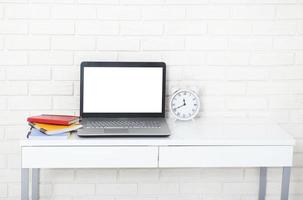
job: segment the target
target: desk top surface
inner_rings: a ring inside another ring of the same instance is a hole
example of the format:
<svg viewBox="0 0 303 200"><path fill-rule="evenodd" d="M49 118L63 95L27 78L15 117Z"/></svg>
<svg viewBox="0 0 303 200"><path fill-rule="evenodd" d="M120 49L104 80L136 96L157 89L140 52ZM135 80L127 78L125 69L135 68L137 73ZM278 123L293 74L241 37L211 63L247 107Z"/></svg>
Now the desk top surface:
<svg viewBox="0 0 303 200"><path fill-rule="evenodd" d="M45 140L21 140L21 146L219 146L240 146L245 145L276 146L292 146L295 144L295 140L278 125L275 123L267 119L219 118L202 118L193 121L187 122L168 120L169 127L172 133L170 137L137 137L123 138L119 137L91 138L80 138L73 134L68 140L53 140L49 139Z"/></svg>

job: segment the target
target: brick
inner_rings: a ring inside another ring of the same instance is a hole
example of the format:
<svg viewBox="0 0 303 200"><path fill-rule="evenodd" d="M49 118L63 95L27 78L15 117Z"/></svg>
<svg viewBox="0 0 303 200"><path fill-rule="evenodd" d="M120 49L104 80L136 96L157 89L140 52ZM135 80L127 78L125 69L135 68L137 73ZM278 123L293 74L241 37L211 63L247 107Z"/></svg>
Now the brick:
<svg viewBox="0 0 303 200"><path fill-rule="evenodd" d="M29 94L32 95L36 95L38 96L43 95L73 95L73 83L69 82L45 82L40 81L38 82L31 82L29 85Z"/></svg>
<svg viewBox="0 0 303 200"><path fill-rule="evenodd" d="M268 107L268 103L266 98L262 97L253 97L249 96L249 97L244 96L242 97L228 97L226 100L226 107L229 109L265 109Z"/></svg>
<svg viewBox="0 0 303 200"><path fill-rule="evenodd" d="M7 98L3 97L0 97L0 110L6 110L7 108Z"/></svg>
<svg viewBox="0 0 303 200"><path fill-rule="evenodd" d="M8 36L10 37L6 37L5 44L5 45L7 49L18 50L42 50L49 49L50 47L50 41L49 37L45 36Z"/></svg>
<svg viewBox="0 0 303 200"><path fill-rule="evenodd" d="M36 21L31 21L29 24L29 29L30 33L35 34L49 34L53 35L54 34L74 34L75 30L74 29L74 22L72 21L53 20L38 20Z"/></svg>
<svg viewBox="0 0 303 200"><path fill-rule="evenodd" d="M181 51L177 51L179 52L170 52L162 53L163 55L163 60L169 65L181 65L185 66L190 65L198 65L205 64L206 62L206 56L205 52L201 52L197 51L193 52Z"/></svg>
<svg viewBox="0 0 303 200"><path fill-rule="evenodd" d="M201 175L201 170L199 169L161 169L160 172L160 181L162 182L164 181L174 183L172 182L179 181L187 181L191 180L191 181L195 180L197 181L201 180L200 173Z"/></svg>
<svg viewBox="0 0 303 200"><path fill-rule="evenodd" d="M215 21L209 24L208 25L208 32L211 34L230 35L244 35L251 34L252 30L252 28L251 23L247 23L246 21L228 21L218 20L220 21Z"/></svg>
<svg viewBox="0 0 303 200"><path fill-rule="evenodd" d="M139 20L141 17L142 16L140 7L132 6L102 6L97 9L97 14L99 19L112 20Z"/></svg>
<svg viewBox="0 0 303 200"><path fill-rule="evenodd" d="M148 20L169 20L184 19L185 17L185 8L181 6L150 6L148 7L143 7L142 11L142 15L143 19Z"/></svg>
<svg viewBox="0 0 303 200"><path fill-rule="evenodd" d="M222 37L191 37L187 39L186 40L186 47L187 49L196 50L214 50L218 49L219 50L226 49L227 47L228 41L226 38Z"/></svg>
<svg viewBox="0 0 303 200"><path fill-rule="evenodd" d="M148 5L150 4L155 5L164 3L164 0L155 0L151 2L150 1L134 0L120 0L120 2L123 6L123 4L128 5Z"/></svg>
<svg viewBox="0 0 303 200"><path fill-rule="evenodd" d="M173 5L179 4L184 5L193 4L197 5L195 4L206 4L210 1L208 0L185 0L187 1L181 0L166 0L166 3L169 4L175 4Z"/></svg>
<svg viewBox="0 0 303 200"><path fill-rule="evenodd" d="M7 164L7 157L3 155L0 155L0 170L2 168L6 168Z"/></svg>
<svg viewBox="0 0 303 200"><path fill-rule="evenodd" d="M164 29L164 33L167 35L198 35L206 33L207 29L207 24L202 22L196 22L188 20L186 21L179 20L177 21L172 21L165 23Z"/></svg>
<svg viewBox="0 0 303 200"><path fill-rule="evenodd" d="M297 32L297 23L294 21L290 21L286 20L284 21L281 20L277 21L257 21L252 23L252 33L256 34L269 35L281 35L296 34Z"/></svg>
<svg viewBox="0 0 303 200"><path fill-rule="evenodd" d="M97 15L96 14L96 9L94 6L78 5L58 5L52 7L51 12L52 17L56 19L95 19Z"/></svg>
<svg viewBox="0 0 303 200"><path fill-rule="evenodd" d="M12 110L50 110L52 105L51 98L49 97L37 97L27 96L23 97L19 96L21 97L9 97L8 107Z"/></svg>
<svg viewBox="0 0 303 200"><path fill-rule="evenodd" d="M23 52L18 52L5 51L1 52L0 53L0 57L1 63L0 61L0 66L3 65L26 65L27 63L27 54Z"/></svg>
<svg viewBox="0 0 303 200"><path fill-rule="evenodd" d="M207 55L207 64L212 65L233 65L231 66L238 65L247 65L249 61L249 57L250 57L249 53L243 52L209 52Z"/></svg>
<svg viewBox="0 0 303 200"><path fill-rule="evenodd" d="M97 49L100 50L107 50L118 51L122 51L139 50L139 40L134 38L126 37L99 37L97 43Z"/></svg>
<svg viewBox="0 0 303 200"><path fill-rule="evenodd" d="M278 6L277 9L277 18L286 19L303 19L303 14L302 9L303 11L303 6L301 5L284 5L282 6Z"/></svg>
<svg viewBox="0 0 303 200"><path fill-rule="evenodd" d="M211 168L209 169L202 169L200 177L202 181L207 182L214 182L218 181L233 182L242 181L243 179L243 169L239 168L230 168L232 169L226 168Z"/></svg>
<svg viewBox="0 0 303 200"><path fill-rule="evenodd" d="M298 22L298 28L297 32L300 34L302 34L303 32L303 23L302 25L301 20L298 20L297 24Z"/></svg>
<svg viewBox="0 0 303 200"><path fill-rule="evenodd" d="M222 82L216 81L212 81L214 82L207 82L207 84L203 84L202 82L201 86L202 94L207 95L245 95L246 93L246 83L241 82L225 81L220 81Z"/></svg>
<svg viewBox="0 0 303 200"><path fill-rule="evenodd" d="M27 84L24 82L8 82L0 81L0 95L10 96L13 95L26 95L27 93Z"/></svg>
<svg viewBox="0 0 303 200"><path fill-rule="evenodd" d="M75 30L76 34L80 34L97 35L115 35L119 33L119 24L116 22L111 22L95 21L91 20L89 21L77 21L75 26Z"/></svg>
<svg viewBox="0 0 303 200"><path fill-rule="evenodd" d="M73 181L74 177L74 170L72 169L43 169L45 170L41 170L40 177L40 181L42 184L45 183L61 183L59 184L66 183L70 183Z"/></svg>
<svg viewBox="0 0 303 200"><path fill-rule="evenodd" d="M28 0L29 2L34 3L47 3L45 4L49 3L62 4L74 3L73 2L75 1L71 0L45 0L42 2L39 0Z"/></svg>
<svg viewBox="0 0 303 200"><path fill-rule="evenodd" d="M3 18L4 12L4 7L2 5L0 8L0 19Z"/></svg>
<svg viewBox="0 0 303 200"><path fill-rule="evenodd" d="M126 184L96 184L96 194L99 195L99 194L106 195L125 195L136 194L138 189L137 186L137 184L133 184L130 183Z"/></svg>
<svg viewBox="0 0 303 200"><path fill-rule="evenodd" d="M179 190L179 185L176 183L143 183L138 185L138 193L141 194L174 194L178 192Z"/></svg>
<svg viewBox="0 0 303 200"><path fill-rule="evenodd" d="M297 50L302 50L303 48L303 37L299 37L291 36L287 37L283 36L285 37L280 37L274 38L273 47L275 49L290 50L299 49Z"/></svg>
<svg viewBox="0 0 303 200"><path fill-rule="evenodd" d="M295 64L303 64L303 53L301 50L300 52L296 52L295 55Z"/></svg>
<svg viewBox="0 0 303 200"><path fill-rule="evenodd" d="M52 190L52 184L41 184L40 182L39 187L39 194L40 198L51 196L53 191Z"/></svg>
<svg viewBox="0 0 303 200"><path fill-rule="evenodd" d="M79 80L80 78L80 71L79 73L80 66L77 71L74 67L62 67L58 68L54 68L52 71L52 76L53 80L60 81L66 81Z"/></svg>
<svg viewBox="0 0 303 200"><path fill-rule="evenodd" d="M284 123L279 125L291 135L296 138L298 138L302 139L303 125L299 123L302 122L302 119L298 118L295 117L297 117L296 115L298 114L294 113L295 116L291 116L290 119L291 123ZM299 161L299 159L294 158L295 162ZM300 109L299 111L301 111ZM293 118L294 117L296 118Z"/></svg>
<svg viewBox="0 0 303 200"><path fill-rule="evenodd" d="M163 33L163 27L162 23L154 22L129 22L125 23L125 22L120 24L120 33L123 35L159 35Z"/></svg>
<svg viewBox="0 0 303 200"><path fill-rule="evenodd" d="M70 195L71 193L71 191L73 191L72 194L75 195L90 195L94 194L95 190L95 185L93 184L54 184L53 187L53 194L56 195Z"/></svg>
<svg viewBox="0 0 303 200"><path fill-rule="evenodd" d="M7 18L14 19L22 19L26 18L31 19L45 19L50 18L50 9L49 5L9 5L5 7L5 15Z"/></svg>
<svg viewBox="0 0 303 200"><path fill-rule="evenodd" d="M6 20L1 20L0 23L0 33L5 34L23 34L27 33L28 30L26 22L24 21Z"/></svg>
<svg viewBox="0 0 303 200"><path fill-rule="evenodd" d="M5 135L5 129L0 127L0 140L3 140Z"/></svg>
<svg viewBox="0 0 303 200"><path fill-rule="evenodd" d="M258 6L253 5L252 7L252 5L246 6L248 5L245 5L241 6L232 6L231 11L231 17L237 19L274 19L275 17L275 6L261 5L256 5Z"/></svg>
<svg viewBox="0 0 303 200"><path fill-rule="evenodd" d="M10 184L8 184L8 197L19 197L20 199L21 193L21 185L12 183Z"/></svg>
<svg viewBox="0 0 303 200"><path fill-rule="evenodd" d="M179 37L162 37L160 38L156 38L144 39L141 44L142 46L141 48L144 50L180 50L184 49L184 39Z"/></svg>
<svg viewBox="0 0 303 200"><path fill-rule="evenodd" d="M38 51L34 52L31 52L29 55L29 63L32 65L69 65L73 64L73 54L69 52L59 52L61 51L47 52Z"/></svg>
<svg viewBox="0 0 303 200"><path fill-rule="evenodd" d="M7 196L7 192L8 188L7 190L7 184L0 184L0 197L6 197Z"/></svg>
<svg viewBox="0 0 303 200"><path fill-rule="evenodd" d="M3 154L17 154L21 153L20 145L20 141L18 140L12 141L14 140L3 140L5 141L0 141L0 152ZM15 174L5 174L6 177L5 178L1 177L2 175L0 171L0 183L2 182L11 181L15 180L16 181L15 179L19 180L21 179L17 179ZM12 169L7 169L10 170ZM8 180L5 180L6 179Z"/></svg>
<svg viewBox="0 0 303 200"><path fill-rule="evenodd" d="M0 114L0 125L6 125L4 126L11 125L17 125L24 124L25 121L28 116L29 113L25 111L1 111Z"/></svg>
<svg viewBox="0 0 303 200"><path fill-rule="evenodd" d="M216 96L205 96L207 97L203 97L201 101L202 101L202 104L203 110L207 112L208 111L218 110L222 110L225 109L225 98L220 97Z"/></svg>
<svg viewBox="0 0 303 200"><path fill-rule="evenodd" d="M303 165L303 161L302 157L303 153L295 153L294 156L294 166L298 167L302 167Z"/></svg>
<svg viewBox="0 0 303 200"><path fill-rule="evenodd" d="M74 53L74 63L76 66L80 66L81 62L86 61L110 61L117 60L117 53L115 52L99 52L95 51L91 52L87 51L78 51Z"/></svg>
<svg viewBox="0 0 303 200"><path fill-rule="evenodd" d="M254 65L265 65L263 66L270 65L286 65L293 64L294 62L294 54L292 53L254 53L251 58L251 64Z"/></svg>
<svg viewBox="0 0 303 200"><path fill-rule="evenodd" d="M119 172L118 181L121 182L128 182L130 181L143 182L158 181L159 179L159 170L157 169L120 169ZM140 191L140 186L139 188L139 193Z"/></svg>
<svg viewBox="0 0 303 200"><path fill-rule="evenodd" d="M256 0L252 1L245 1L245 3L250 5L255 4L281 4L285 3L292 4L298 2L295 0ZM234 5L235 4L239 4L243 3L243 0L210 0L210 2L215 3L221 3Z"/></svg>
<svg viewBox="0 0 303 200"><path fill-rule="evenodd" d="M240 37L230 37L230 39L228 41L228 49L243 50L268 50L272 49L273 44L272 39L272 37L259 37L253 36L255 37L247 36L242 36Z"/></svg>
<svg viewBox="0 0 303 200"><path fill-rule="evenodd" d="M8 155L7 162L7 167L13 169L19 169L21 165L21 156L19 155Z"/></svg>
<svg viewBox="0 0 303 200"><path fill-rule="evenodd" d="M189 194L216 194L221 193L221 184L219 183L210 183L212 182L204 183L198 182L196 183L180 183L180 193Z"/></svg>
<svg viewBox="0 0 303 200"><path fill-rule="evenodd" d="M287 81L282 81L262 82L249 82L247 86L247 94L253 95L257 95L276 94L302 94L303 92L303 81L295 80L289 80Z"/></svg>
<svg viewBox="0 0 303 200"><path fill-rule="evenodd" d="M95 196L94 194L94 196L90 196L82 195L83 196L79 196L73 197L73 200L94 200L100 198L102 198L102 200L125 200L129 198L124 196L116 198L112 196L100 195ZM137 198L132 196L135 200L140 200Z"/></svg>
<svg viewBox="0 0 303 200"><path fill-rule="evenodd" d="M296 144L294 148L294 152L296 153L299 152L297 153L302 153L303 151L303 140L302 139L298 139L297 137L296 141Z"/></svg>
<svg viewBox="0 0 303 200"><path fill-rule="evenodd" d="M5 3L23 3L28 1L26 0L1 0L1 4L2 2Z"/></svg>
<svg viewBox="0 0 303 200"><path fill-rule="evenodd" d="M256 194L258 190L258 184L257 182L253 183L244 183L238 182L240 183L223 183L223 193L226 194Z"/></svg>
<svg viewBox="0 0 303 200"><path fill-rule="evenodd" d="M187 80L195 81L200 80L223 80L225 77L225 72L224 68L220 67L205 67L198 69L195 67L188 67L186 71L181 67L181 68L173 67L175 68L169 69L168 78L166 79L171 80L178 80L182 81Z"/></svg>
<svg viewBox="0 0 303 200"><path fill-rule="evenodd" d="M26 133L28 132L29 128L28 126L24 125L22 126L6 126L5 132L5 136L7 137L4 137L8 140L17 140L26 139Z"/></svg>
<svg viewBox="0 0 303 200"><path fill-rule="evenodd" d="M79 3L82 4L118 4L119 2L119 0L79 0Z"/></svg>
<svg viewBox="0 0 303 200"><path fill-rule="evenodd" d="M49 67L9 67L7 71L7 79L10 80L50 80L51 74L51 72Z"/></svg>
<svg viewBox="0 0 303 200"><path fill-rule="evenodd" d="M204 5L202 6L193 6L187 7L187 14L186 18L191 19L224 19L228 18L230 14L230 10L229 7L225 6L213 5Z"/></svg>
<svg viewBox="0 0 303 200"><path fill-rule="evenodd" d="M3 37L0 37L0 49L3 49L4 47L4 41Z"/></svg>
<svg viewBox="0 0 303 200"><path fill-rule="evenodd" d="M69 96L59 96L57 97L53 97L53 108L57 110L75 109L79 109L80 105L79 104L80 99L79 97Z"/></svg>
<svg viewBox="0 0 303 200"><path fill-rule="evenodd" d="M77 169L75 173L75 181L82 183L84 182L87 183L115 183L117 180L117 170L113 169Z"/></svg>
<svg viewBox="0 0 303 200"><path fill-rule="evenodd" d="M280 80L297 79L303 79L303 67L297 67L290 66L286 67L276 67L272 69L271 68L270 74L270 78L276 80Z"/></svg>
<svg viewBox="0 0 303 200"><path fill-rule="evenodd" d="M269 107L275 109L302 109L303 107L303 95L271 95L269 99Z"/></svg>
<svg viewBox="0 0 303 200"><path fill-rule="evenodd" d="M0 70L0 80L5 80L6 76L6 70Z"/></svg>
<svg viewBox="0 0 303 200"><path fill-rule="evenodd" d="M162 53L164 52L131 52L123 51L118 53L118 60L123 61L152 61L159 62L157 61L162 60Z"/></svg>
<svg viewBox="0 0 303 200"><path fill-rule="evenodd" d="M303 120L303 110L292 110L294 111L290 111L290 115L289 117L291 122L296 123L301 123Z"/></svg>
<svg viewBox="0 0 303 200"><path fill-rule="evenodd" d="M52 39L51 46L52 44L52 49L59 50L94 50L95 48L95 38L91 37L79 36L74 37L66 36L62 36L58 37L53 37Z"/></svg>

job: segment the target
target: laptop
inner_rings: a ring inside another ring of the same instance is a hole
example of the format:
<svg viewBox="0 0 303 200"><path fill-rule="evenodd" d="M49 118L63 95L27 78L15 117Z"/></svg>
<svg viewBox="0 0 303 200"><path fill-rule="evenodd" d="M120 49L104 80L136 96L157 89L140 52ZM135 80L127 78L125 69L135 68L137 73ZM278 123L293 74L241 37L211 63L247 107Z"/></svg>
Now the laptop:
<svg viewBox="0 0 303 200"><path fill-rule="evenodd" d="M78 131L77 135L82 137L105 136L169 136L170 132L165 119L165 98L166 64L162 62L81 62L80 92L80 115L82 119L81 123L84 127Z"/></svg>

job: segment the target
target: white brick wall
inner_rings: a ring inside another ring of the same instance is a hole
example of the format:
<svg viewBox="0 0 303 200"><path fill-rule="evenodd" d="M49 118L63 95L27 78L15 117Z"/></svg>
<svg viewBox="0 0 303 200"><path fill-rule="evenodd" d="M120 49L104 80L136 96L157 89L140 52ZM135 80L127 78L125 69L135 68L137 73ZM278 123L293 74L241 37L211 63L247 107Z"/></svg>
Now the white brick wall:
<svg viewBox="0 0 303 200"><path fill-rule="evenodd" d="M168 87L191 85L199 86L201 92L202 108L201 116L213 116L217 115L249 117L270 116L298 140L294 159L295 167L292 174L291 199L296 200L303 199L303 70L303 0L297 0L119 0L0 0L0 199L7 200L20 199L20 160L18 140L24 138L27 128L25 121L27 116L47 112L52 113L77 114L79 105L79 63L84 60L111 61L165 61L168 66ZM83 200L89 199L122 200L246 200L257 199L258 169L249 169L73 169L41 170L41 199L52 199ZM280 180L280 169L270 169L269 174L268 199L279 200Z"/></svg>

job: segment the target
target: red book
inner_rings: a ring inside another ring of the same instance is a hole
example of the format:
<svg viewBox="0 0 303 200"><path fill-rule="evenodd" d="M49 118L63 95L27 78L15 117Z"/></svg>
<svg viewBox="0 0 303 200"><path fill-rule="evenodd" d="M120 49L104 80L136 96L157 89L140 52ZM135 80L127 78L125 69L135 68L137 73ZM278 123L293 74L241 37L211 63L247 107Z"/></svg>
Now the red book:
<svg viewBox="0 0 303 200"><path fill-rule="evenodd" d="M43 114L43 115L28 117L27 120L28 122L33 123L43 123L48 124L65 125L69 125L74 123L79 122L79 118L78 116L62 115L55 115Z"/></svg>

